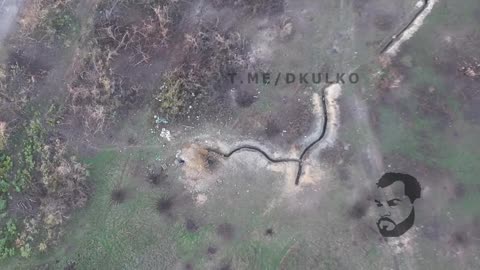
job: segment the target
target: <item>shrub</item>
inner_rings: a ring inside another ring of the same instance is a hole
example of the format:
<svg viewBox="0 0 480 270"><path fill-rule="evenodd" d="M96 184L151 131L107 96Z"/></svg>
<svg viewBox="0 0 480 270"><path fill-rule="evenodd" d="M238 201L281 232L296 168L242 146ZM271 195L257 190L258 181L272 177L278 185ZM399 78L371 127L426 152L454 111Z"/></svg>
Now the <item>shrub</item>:
<svg viewBox="0 0 480 270"><path fill-rule="evenodd" d="M17 254L23 257L29 257L33 251L33 248L38 246L39 250L45 250L47 246L57 241L62 232L61 226L73 210L85 206L88 196L87 169L72 156L67 153L66 145L59 137L51 136L47 141L48 135L43 129L39 119L35 117L23 127L18 130L18 143L8 147L8 149L12 148L19 153L11 157L5 151L0 151L0 211L6 210L9 192L14 189L18 192L24 192L20 195L28 200L40 201L40 205L35 214L26 216L18 234L17 227L13 221L9 221L0 232L0 259Z"/></svg>
<svg viewBox="0 0 480 270"><path fill-rule="evenodd" d="M33 40L44 44L50 46L55 43L68 48L72 42L72 38L79 33L79 21L75 16L72 9L73 5L76 1L68 0L33 0L27 2L19 15L19 31L20 35L16 38L21 42Z"/></svg>
<svg viewBox="0 0 480 270"><path fill-rule="evenodd" d="M14 221L10 218L6 223L4 227L0 231L0 259L2 259L15 255L16 251L15 246L15 239L16 241L18 235L17 228Z"/></svg>
<svg viewBox="0 0 480 270"><path fill-rule="evenodd" d="M87 176L87 170L82 164L78 162L74 156L68 156L66 152L66 145L59 139L55 139L53 143L44 146L41 153L41 164L40 168L42 183L47 192L47 197L53 200L48 202L50 204L58 204L58 206L53 207L55 210L49 210L46 212L55 212L60 209L63 216L72 210L84 206L88 198ZM65 207L64 211L61 208Z"/></svg>
<svg viewBox="0 0 480 270"><path fill-rule="evenodd" d="M233 32L222 32L218 30L213 26L205 24L200 26L196 33L186 35L184 42L185 51L183 60L180 66L173 71L165 74L163 78L163 82L155 97L155 108L159 113L175 118L184 116L197 107L207 108L213 106L218 97L226 93L220 90L223 83L229 74L247 65L245 51L246 45L240 34Z"/></svg>
<svg viewBox="0 0 480 270"><path fill-rule="evenodd" d="M12 168L13 164L11 158L5 154L0 151L0 212L4 211L6 209L7 205L8 193L11 185L9 181L8 180L8 176L9 178Z"/></svg>
<svg viewBox="0 0 480 270"><path fill-rule="evenodd" d="M17 171L14 183L13 183L15 188L18 193L24 188L31 182L32 176L36 167L36 160L40 152L43 138L42 130L40 122L37 118L33 118L29 123L25 129L25 137L22 143L22 147L18 161Z"/></svg>

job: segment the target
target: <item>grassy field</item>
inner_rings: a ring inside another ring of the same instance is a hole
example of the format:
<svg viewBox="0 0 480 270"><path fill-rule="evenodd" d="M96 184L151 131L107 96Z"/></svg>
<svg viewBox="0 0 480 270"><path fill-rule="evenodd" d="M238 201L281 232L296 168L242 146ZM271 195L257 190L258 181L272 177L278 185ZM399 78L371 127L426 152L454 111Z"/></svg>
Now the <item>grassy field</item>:
<svg viewBox="0 0 480 270"><path fill-rule="evenodd" d="M477 112L478 78L467 78L462 67L473 64L480 43L475 14L480 8L474 0L457 5L441 0L421 28L390 62L376 58L378 46L395 31L395 25L411 15L413 1L325 1L290 1L282 8L263 13L252 1L236 1L235 9L213 1L201 1L202 8L172 0L152 1L63 1L38 1L24 9L42 20L31 22L25 19L5 46L1 47L0 83L1 99L0 131L1 243L13 251L0 262L1 269L305 269L476 269L478 245L475 239L480 237L475 219L480 217L479 203L480 117ZM191 145L218 144L227 147L238 138L257 141L276 153L299 153L313 123L312 92L319 88L299 85L231 85L221 80L226 72L251 70L273 72L359 72L361 83L344 86L338 107L339 123L329 126L333 141L311 152L304 164L306 169L300 186L293 186L296 164L273 164L256 152L241 151L229 157L208 156ZM416 225L409 236L398 243L380 238L375 227L376 216L368 193L383 170L396 170L416 175L421 181L425 197L418 203ZM45 230L35 234L30 217ZM197 164L182 155L193 149ZM246 95L244 103L237 96Z"/></svg>

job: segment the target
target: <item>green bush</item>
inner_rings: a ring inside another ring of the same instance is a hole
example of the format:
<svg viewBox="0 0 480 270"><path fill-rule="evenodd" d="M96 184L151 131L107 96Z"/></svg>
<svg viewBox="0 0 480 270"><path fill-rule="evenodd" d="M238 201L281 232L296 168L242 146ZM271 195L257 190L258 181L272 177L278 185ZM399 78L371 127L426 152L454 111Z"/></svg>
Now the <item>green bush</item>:
<svg viewBox="0 0 480 270"><path fill-rule="evenodd" d="M11 158L5 154L0 152L0 212L1 212L6 209L7 205L8 192L10 187L11 186L9 181L8 180L13 164Z"/></svg>
<svg viewBox="0 0 480 270"><path fill-rule="evenodd" d="M17 192L19 192L31 181L32 175L35 169L35 160L36 156L40 153L42 146L42 131L40 123L38 119L30 120L30 124L26 127L26 137L23 142L21 157L19 161L19 169L18 167L16 178L13 184Z"/></svg>
<svg viewBox="0 0 480 270"><path fill-rule="evenodd" d="M66 10L54 11L50 18L49 27L51 29L53 29L55 36L56 40L61 41L65 47L69 47L72 41L71 39L77 34L78 34L80 29L78 19L74 16L72 12L67 9Z"/></svg>
<svg viewBox="0 0 480 270"><path fill-rule="evenodd" d="M15 255L16 252L15 247L15 239L16 241L18 235L17 228L14 221L10 219L11 220L8 220L5 226L1 231L0 229L0 259L2 259Z"/></svg>

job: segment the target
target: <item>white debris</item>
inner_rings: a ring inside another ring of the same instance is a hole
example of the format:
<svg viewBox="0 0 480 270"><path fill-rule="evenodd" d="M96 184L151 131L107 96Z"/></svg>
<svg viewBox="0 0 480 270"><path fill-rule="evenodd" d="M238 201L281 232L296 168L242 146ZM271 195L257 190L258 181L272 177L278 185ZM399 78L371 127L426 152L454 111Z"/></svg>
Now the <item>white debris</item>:
<svg viewBox="0 0 480 270"><path fill-rule="evenodd" d="M164 128L162 128L160 135L162 138L166 138L169 141L171 141L172 137L170 131Z"/></svg>
<svg viewBox="0 0 480 270"><path fill-rule="evenodd" d="M195 199L197 205L200 206L204 204L205 204L205 203L208 199L207 195L203 194L198 194Z"/></svg>
<svg viewBox="0 0 480 270"><path fill-rule="evenodd" d="M165 118L155 115L154 114L155 123L158 124L168 124L168 120Z"/></svg>

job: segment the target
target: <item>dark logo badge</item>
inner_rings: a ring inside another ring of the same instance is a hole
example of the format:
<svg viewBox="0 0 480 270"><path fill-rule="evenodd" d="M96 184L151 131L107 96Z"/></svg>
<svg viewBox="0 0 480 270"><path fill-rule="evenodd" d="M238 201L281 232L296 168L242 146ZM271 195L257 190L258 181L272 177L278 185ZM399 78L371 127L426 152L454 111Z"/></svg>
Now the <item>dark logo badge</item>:
<svg viewBox="0 0 480 270"><path fill-rule="evenodd" d="M383 175L376 184L379 192L377 197L374 201L379 209L379 218L376 224L380 234L384 237L398 237L402 235L406 232L413 226L415 217L414 204L414 200L421 198L421 187L417 179L410 175L406 174L389 172Z"/></svg>

